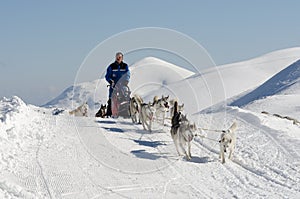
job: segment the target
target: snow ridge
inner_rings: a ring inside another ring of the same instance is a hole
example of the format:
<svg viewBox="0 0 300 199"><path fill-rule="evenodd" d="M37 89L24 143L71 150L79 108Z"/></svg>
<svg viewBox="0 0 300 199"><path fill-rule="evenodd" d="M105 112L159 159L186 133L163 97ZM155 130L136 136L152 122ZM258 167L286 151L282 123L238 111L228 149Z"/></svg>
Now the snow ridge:
<svg viewBox="0 0 300 199"><path fill-rule="evenodd" d="M263 84L251 92L236 100L229 105L233 106L237 106L241 107L246 105L253 101L261 99L270 96L282 93L288 92L289 89L293 86L300 83L300 60L298 60L278 73L268 80Z"/></svg>
<svg viewBox="0 0 300 199"><path fill-rule="evenodd" d="M23 112L27 110L27 106L26 105L19 97L15 96L11 97L13 98L7 98L5 97L0 100L0 121L2 122L6 122L10 120L17 113Z"/></svg>

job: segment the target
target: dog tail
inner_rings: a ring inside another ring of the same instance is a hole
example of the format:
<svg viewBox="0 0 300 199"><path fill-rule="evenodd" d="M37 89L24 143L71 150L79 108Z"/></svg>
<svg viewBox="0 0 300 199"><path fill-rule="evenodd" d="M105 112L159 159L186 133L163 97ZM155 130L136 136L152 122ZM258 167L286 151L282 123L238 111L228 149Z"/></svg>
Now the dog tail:
<svg viewBox="0 0 300 199"><path fill-rule="evenodd" d="M237 123L235 120L231 126L230 126L229 130L230 132L234 132L237 128Z"/></svg>
<svg viewBox="0 0 300 199"><path fill-rule="evenodd" d="M172 124L172 128L177 128L179 127L180 117L180 112L178 112L178 103L176 100L174 103L174 116L173 114L171 122Z"/></svg>
<svg viewBox="0 0 300 199"><path fill-rule="evenodd" d="M139 95L135 94L134 97L137 102L141 104L143 103L143 100Z"/></svg>
<svg viewBox="0 0 300 199"><path fill-rule="evenodd" d="M153 101L152 105L153 103L153 105L157 103L158 101L158 96L154 96Z"/></svg>
<svg viewBox="0 0 300 199"><path fill-rule="evenodd" d="M177 113L178 115L178 102L176 100L174 103L174 113L173 118Z"/></svg>

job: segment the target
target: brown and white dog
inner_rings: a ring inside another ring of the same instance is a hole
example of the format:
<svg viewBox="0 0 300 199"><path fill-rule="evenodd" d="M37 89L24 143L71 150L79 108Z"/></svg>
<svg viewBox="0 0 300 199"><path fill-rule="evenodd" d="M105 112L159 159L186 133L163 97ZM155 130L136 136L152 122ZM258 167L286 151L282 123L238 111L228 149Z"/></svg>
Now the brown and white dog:
<svg viewBox="0 0 300 199"><path fill-rule="evenodd" d="M86 101L85 103L81 105L77 108L69 112L70 115L79 116L83 116L87 117L88 115L88 105Z"/></svg>
<svg viewBox="0 0 300 199"><path fill-rule="evenodd" d="M225 154L229 149L229 154L228 158L231 159L232 159L232 155L234 151L236 144L236 136L235 132L237 128L237 124L235 121L230 127L228 130L224 130L221 135L221 138L219 142L220 144L220 156L219 154L222 163L225 163Z"/></svg>

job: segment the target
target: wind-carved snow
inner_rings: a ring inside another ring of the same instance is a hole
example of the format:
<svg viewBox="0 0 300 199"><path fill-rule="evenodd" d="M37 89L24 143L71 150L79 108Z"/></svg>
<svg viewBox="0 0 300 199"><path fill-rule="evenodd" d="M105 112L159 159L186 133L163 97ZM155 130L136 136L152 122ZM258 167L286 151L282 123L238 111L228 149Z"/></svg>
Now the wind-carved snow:
<svg viewBox="0 0 300 199"><path fill-rule="evenodd" d="M169 88L179 95L180 101L185 103L188 118L196 122L200 128L222 130L228 128L235 119L238 125L236 150L232 161L227 159L225 165L219 162L219 133L211 131L198 131L207 138L196 137L192 142L192 158L189 162L177 155L170 133L170 122L151 133L144 131L141 125L134 125L128 119L94 118L94 110L90 108L90 117L73 117L66 113L55 115L51 114L54 107L68 109L85 101L89 103L105 103L107 96L106 83L104 79L87 82L72 86L45 107L36 107L25 103L18 97L0 99L0 198L254 198L299 198L300 188L300 138L299 133L300 127L292 122L261 113L266 108L273 113L278 113L295 116L299 113L298 62L291 64L300 59L300 48L294 48L271 53L252 60L214 68L195 74L153 58L147 58L132 66L132 78L130 87L148 100L155 94L165 94ZM271 82L267 88L277 90L277 86L292 85L279 92L270 93L269 97L253 101L245 107L240 108L229 106L215 106L214 111L202 113L200 111L224 100L232 101L267 82ZM138 86L144 81L151 81L151 79L162 87L150 85L145 89ZM157 74L158 68L163 68L164 74ZM197 109L193 109L195 100L199 100ZM276 109L270 109L267 104L273 104ZM190 92L187 83L193 88L195 92ZM288 112L282 112L289 106ZM222 84L217 86L214 82ZM276 79L270 77L281 77Z"/></svg>
<svg viewBox="0 0 300 199"><path fill-rule="evenodd" d="M244 106L256 100L258 100L266 97L269 96L280 94L287 94L291 93L295 94L295 92L290 92L291 90L295 90L292 88L297 86L297 88L300 83L300 60L298 60L275 75L263 84L251 92L238 99L232 103L230 104L233 106Z"/></svg>

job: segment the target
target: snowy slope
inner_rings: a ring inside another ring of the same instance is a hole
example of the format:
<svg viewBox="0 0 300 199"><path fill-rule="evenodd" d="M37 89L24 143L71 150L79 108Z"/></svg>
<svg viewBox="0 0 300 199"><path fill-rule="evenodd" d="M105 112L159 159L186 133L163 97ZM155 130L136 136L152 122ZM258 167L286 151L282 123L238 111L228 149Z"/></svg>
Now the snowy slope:
<svg viewBox="0 0 300 199"><path fill-rule="evenodd" d="M279 142L282 137L282 132L266 127L258 117L250 112L238 109L228 109L227 123L223 123L223 114L215 113L212 123L216 129L227 128L234 118L239 124L237 149L233 161L228 161L223 166L218 159L218 147L217 142L213 140L218 140L218 134L213 132L207 135L211 140L195 138L192 144L192 161L187 161L177 156L172 140L169 134L169 126L164 126L159 130L152 133L145 132L140 125L134 125L128 120L81 118L76 118L65 115L54 116L37 111L36 107L27 106L17 98L1 100L1 107L13 107L13 113L6 111L5 115L9 114L12 119L7 126L8 119L1 123L1 147L0 198L7 198L254 198L299 198L300 187L299 140L283 139L289 142ZM199 115L201 127L210 123L210 115ZM3 134L10 134L8 138L4 138ZM23 131L22 140L18 137Z"/></svg>
<svg viewBox="0 0 300 199"><path fill-rule="evenodd" d="M131 80L129 85L132 92L141 95L146 101L150 101L156 95L170 95L177 98L186 104L186 110L191 113L198 112L215 104L254 88L258 86L277 73L300 58L300 48L291 48L270 53L257 58L242 62L220 66L209 69L193 76L194 73L185 69L156 58L148 57L141 60L130 66L131 74ZM99 103L105 103L107 100L107 82L103 79L86 82L75 85L68 88L59 96L45 105L47 107L51 106L71 109L87 101L91 109L98 109Z"/></svg>
<svg viewBox="0 0 300 199"><path fill-rule="evenodd" d="M300 59L284 69L275 75L263 84L254 90L240 98L234 101L231 105L236 106L244 106L256 100L264 98L268 96L272 96L272 95L289 93L289 94L297 92L299 94L300 90L298 90L300 83Z"/></svg>
<svg viewBox="0 0 300 199"><path fill-rule="evenodd" d="M166 86L171 83L179 81L190 76L195 73L159 59L152 57L148 57L141 60L130 66L131 76L131 80L129 86L132 92L143 96L146 93L157 90L163 86ZM91 82L86 82L75 85L68 88L64 91L57 97L43 106L48 107L58 107L70 109L79 105L87 101L91 109L97 109L100 103L106 103L108 94L107 82L103 77L103 79L95 80ZM95 103L96 107L94 108Z"/></svg>
<svg viewBox="0 0 300 199"><path fill-rule="evenodd" d="M68 109L72 109L86 102L88 102L88 104L92 109L95 105L95 103L106 103L106 96L108 96L108 94L106 86L107 82L103 79L99 79L101 80L95 80L91 82L86 82L71 86L63 91L59 96L42 106L47 107L56 107Z"/></svg>
<svg viewBox="0 0 300 199"><path fill-rule="evenodd" d="M233 97L255 88L259 86L274 75L299 59L300 59L300 48L291 48L270 53L257 58L242 62L220 66L215 67L201 72L201 74L195 75L182 81L169 85L168 88L163 88L155 93L174 93L177 98L186 103L186 109L190 113L195 113L212 106L212 105L223 102L226 106L226 100Z"/></svg>
<svg viewBox="0 0 300 199"><path fill-rule="evenodd" d="M297 115L300 107L295 105L299 100L299 88L296 84L262 99L253 101L243 108L225 106L212 112L193 114L224 99L246 93L263 84L268 79L292 68L294 62L299 59L299 48L293 48L268 54L248 61L214 68L195 75L188 71L153 58L146 58L132 67L132 79L130 87L146 99L150 99L155 95L169 92L184 102L189 116L199 127L213 129L227 129L234 120L238 123L236 152L232 161L228 160L224 165L219 162L219 133L212 131L198 131L204 138L196 137L192 142L192 160L188 161L178 156L171 138L169 122L151 133L144 131L141 125L133 125L130 119L100 119L92 117L72 117L67 114L54 116L49 108L32 106L25 103L18 97L0 99L0 198L203 198L300 198L300 127L287 120L260 113L272 103L278 111L286 110L293 101L293 107L288 110L292 114ZM96 80L71 87L47 105L69 108L84 101L91 103L106 101L106 84L104 80ZM297 82L297 66L292 74L286 78L285 82ZM274 80L267 88L272 90L281 83ZM146 81L147 85L139 87L141 83ZM162 69L163 74L157 73L157 69Z"/></svg>

